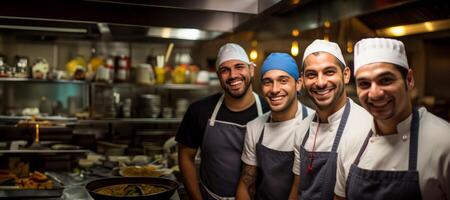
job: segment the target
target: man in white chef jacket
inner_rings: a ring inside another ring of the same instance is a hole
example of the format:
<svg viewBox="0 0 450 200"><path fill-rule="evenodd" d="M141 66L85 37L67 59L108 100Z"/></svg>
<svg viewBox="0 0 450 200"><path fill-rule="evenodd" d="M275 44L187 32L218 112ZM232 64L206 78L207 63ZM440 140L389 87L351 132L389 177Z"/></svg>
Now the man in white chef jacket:
<svg viewBox="0 0 450 200"><path fill-rule="evenodd" d="M302 75L304 86L316 108L316 115L310 116L307 120L312 123L305 127L298 127L295 139L295 160L293 168L293 172L295 176L291 192L290 199L319 199L328 200L333 199L336 173L337 152L342 146L340 140L353 132L360 133L370 131L372 118L368 112L348 98L345 89L345 85L349 83L351 73L349 67L346 66L343 56L339 47L336 43L323 40L314 40L305 50L303 61Z"/></svg>
<svg viewBox="0 0 450 200"><path fill-rule="evenodd" d="M404 44L398 40L382 38L370 38L359 41L354 48L355 77L358 96L361 103L374 117L372 129L366 133L360 133L364 137L345 141L345 146L339 154L337 176L337 182L335 190L336 199L356 199L360 200L369 199L422 199L431 200L450 199L450 124L430 113L424 108L414 108L410 99L410 93L414 86L414 78L413 73L408 64Z"/></svg>
<svg viewBox="0 0 450 200"><path fill-rule="evenodd" d="M261 74L261 85L264 98L270 108L269 112L249 122L247 127L243 152L241 158L244 164L237 192L237 199L267 199L280 200L288 198L293 178L292 169L294 156L293 149L293 141L296 127L301 124L308 114L313 114L313 111L302 104L297 99L297 94L300 90L302 85L299 75L298 67L295 61L289 54L283 53L272 53L267 58L262 65Z"/></svg>

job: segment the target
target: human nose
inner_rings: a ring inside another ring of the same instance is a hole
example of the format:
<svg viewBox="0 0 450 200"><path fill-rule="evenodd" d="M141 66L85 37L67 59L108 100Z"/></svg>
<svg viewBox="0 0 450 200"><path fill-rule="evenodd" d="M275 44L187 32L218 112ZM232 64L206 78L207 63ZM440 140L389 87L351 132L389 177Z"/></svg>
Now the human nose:
<svg viewBox="0 0 450 200"><path fill-rule="evenodd" d="M319 75L318 73L316 85L320 88L325 87L327 82L326 77L322 74L320 73Z"/></svg>
<svg viewBox="0 0 450 200"><path fill-rule="evenodd" d="M272 86L271 91L273 94L276 94L280 92L280 85L275 81Z"/></svg>
<svg viewBox="0 0 450 200"><path fill-rule="evenodd" d="M233 79L233 77L237 77L239 75L238 70L234 69L230 69L230 75Z"/></svg>
<svg viewBox="0 0 450 200"><path fill-rule="evenodd" d="M371 84L370 89L369 87L368 97L371 99L377 99L383 96L384 94L384 92L381 87L376 84Z"/></svg>

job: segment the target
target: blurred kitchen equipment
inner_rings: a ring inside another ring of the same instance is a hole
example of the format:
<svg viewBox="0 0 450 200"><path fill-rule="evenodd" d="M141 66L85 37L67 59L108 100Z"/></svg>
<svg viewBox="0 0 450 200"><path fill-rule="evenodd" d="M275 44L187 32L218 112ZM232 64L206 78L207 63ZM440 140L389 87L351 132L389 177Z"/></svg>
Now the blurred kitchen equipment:
<svg viewBox="0 0 450 200"><path fill-rule="evenodd" d="M153 71L152 66L149 64L140 64L139 67L136 68L136 83L141 84L154 84L155 82L155 75Z"/></svg>
<svg viewBox="0 0 450 200"><path fill-rule="evenodd" d="M9 75L9 67L6 62L6 56L4 55L0 55L0 77L8 77Z"/></svg>
<svg viewBox="0 0 450 200"><path fill-rule="evenodd" d="M46 59L42 58L37 58L33 65L32 66L32 77L35 79L45 79L47 78L47 74L49 71L49 64Z"/></svg>
<svg viewBox="0 0 450 200"><path fill-rule="evenodd" d="M133 200L136 199L159 200L169 200L179 186L177 182L172 180L163 178L145 177L116 177L112 178L98 179L90 182L86 185L86 189L94 200L108 200L125 199L129 199ZM94 191L100 188L114 185L118 185L120 184L147 184L152 185L158 187L162 187L166 189L166 191L158 193L148 195L134 196L122 196L124 197L103 195Z"/></svg>
<svg viewBox="0 0 450 200"><path fill-rule="evenodd" d="M14 75L15 77L24 78L28 78L30 73L29 66L29 61L28 57L22 56L16 56L15 58L16 64L15 75ZM47 70L48 72L48 69Z"/></svg>
<svg viewBox="0 0 450 200"><path fill-rule="evenodd" d="M187 109L189 105L189 103L188 99L182 98L178 98L176 102L176 106L175 117L179 118L183 117L183 116Z"/></svg>
<svg viewBox="0 0 450 200"><path fill-rule="evenodd" d="M152 159L153 159L158 155L163 155L163 148L161 144L157 142L142 142L142 143L144 150L144 154L148 156Z"/></svg>
<svg viewBox="0 0 450 200"><path fill-rule="evenodd" d="M140 95L140 113L141 117L147 117L156 118L159 116L160 112L161 98L159 95L153 94L142 94L144 95Z"/></svg>
<svg viewBox="0 0 450 200"><path fill-rule="evenodd" d="M162 113L162 117L165 118L172 118L173 115L172 114L173 111L171 107L163 107Z"/></svg>
<svg viewBox="0 0 450 200"><path fill-rule="evenodd" d="M122 109L123 117L127 118L131 117L131 115L132 103L131 98L127 98L127 100L126 98L122 105Z"/></svg>
<svg viewBox="0 0 450 200"><path fill-rule="evenodd" d="M53 110L51 101L48 100L47 97L43 96L42 98L41 96L41 99L39 103L39 110L41 115L46 116L51 115L53 114L52 110L52 108Z"/></svg>
<svg viewBox="0 0 450 200"><path fill-rule="evenodd" d="M98 82L105 82L110 83L112 82L112 78L110 77L111 73L110 71L111 69L105 66L99 66L96 71L96 75L95 80Z"/></svg>
<svg viewBox="0 0 450 200"><path fill-rule="evenodd" d="M197 82L195 83L200 84L208 84L209 80L209 75L208 71L202 70L200 72L199 70L197 77Z"/></svg>
<svg viewBox="0 0 450 200"><path fill-rule="evenodd" d="M115 74L115 80L121 82L127 81L129 78L131 67L131 61L129 57L125 55L121 55L121 56L117 58L117 64Z"/></svg>
<svg viewBox="0 0 450 200"><path fill-rule="evenodd" d="M129 145L123 144L119 144L103 141L98 141L97 144L97 152L102 154L109 155L116 155L114 156L124 155L125 151L128 146Z"/></svg>

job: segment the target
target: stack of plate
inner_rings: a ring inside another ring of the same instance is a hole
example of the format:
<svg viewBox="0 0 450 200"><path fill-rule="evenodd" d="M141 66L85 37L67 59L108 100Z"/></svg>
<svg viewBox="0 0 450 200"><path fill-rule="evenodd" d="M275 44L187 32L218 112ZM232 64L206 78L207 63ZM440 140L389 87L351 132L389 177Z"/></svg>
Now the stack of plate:
<svg viewBox="0 0 450 200"><path fill-rule="evenodd" d="M189 103L188 99L182 98L181 98L176 101L176 107L175 116L178 118L182 118L187 109L189 105Z"/></svg>
<svg viewBox="0 0 450 200"><path fill-rule="evenodd" d="M140 113L141 117L145 117L156 118L159 116L160 112L161 98L159 95L151 94L145 94L140 96L140 105L141 103L140 109Z"/></svg>

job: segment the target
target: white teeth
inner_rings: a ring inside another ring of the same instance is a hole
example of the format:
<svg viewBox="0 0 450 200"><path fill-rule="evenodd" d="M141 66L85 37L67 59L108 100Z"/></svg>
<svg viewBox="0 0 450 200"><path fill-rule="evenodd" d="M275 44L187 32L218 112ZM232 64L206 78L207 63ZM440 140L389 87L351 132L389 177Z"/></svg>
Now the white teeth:
<svg viewBox="0 0 450 200"><path fill-rule="evenodd" d="M241 83L243 81L235 81L229 84L232 86L237 85Z"/></svg>
<svg viewBox="0 0 450 200"><path fill-rule="evenodd" d="M314 92L317 94L321 95L326 94L332 90L328 89L326 90L315 90Z"/></svg>
<svg viewBox="0 0 450 200"><path fill-rule="evenodd" d="M272 101L277 101L282 99L282 97L274 97L270 98Z"/></svg>

